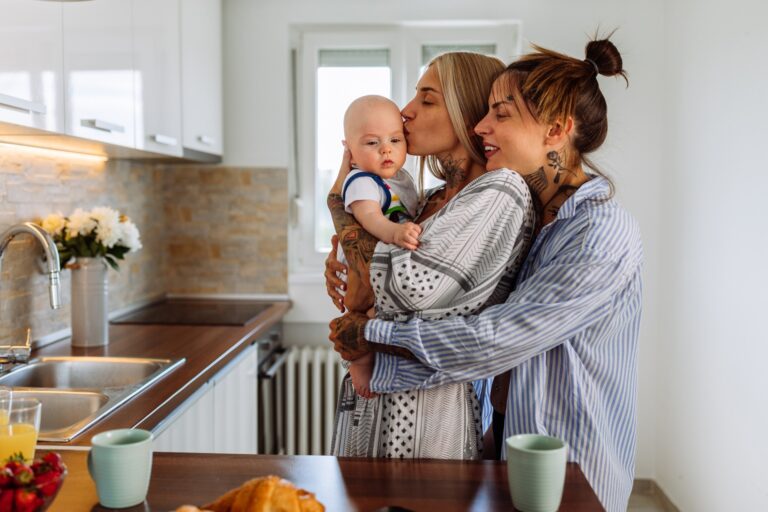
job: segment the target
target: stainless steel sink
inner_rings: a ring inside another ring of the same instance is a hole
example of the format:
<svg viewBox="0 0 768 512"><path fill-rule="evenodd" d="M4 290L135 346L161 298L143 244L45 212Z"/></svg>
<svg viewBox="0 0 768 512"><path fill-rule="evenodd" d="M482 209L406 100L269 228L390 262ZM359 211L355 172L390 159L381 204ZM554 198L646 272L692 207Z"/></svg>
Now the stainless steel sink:
<svg viewBox="0 0 768 512"><path fill-rule="evenodd" d="M42 414L39 441L68 442L92 424L105 416L134 396L153 384L184 363L184 359L171 360L165 359L95 357L46 357L32 360L29 364L16 367L7 374L0 376L0 385L13 387L14 396L36 398L42 402Z"/></svg>
<svg viewBox="0 0 768 512"><path fill-rule="evenodd" d="M122 388L143 382L168 365L170 361L166 360L131 358L70 357L46 357L31 362L14 370L10 373L0 377L0 385L16 387L55 388Z"/></svg>
<svg viewBox="0 0 768 512"><path fill-rule="evenodd" d="M74 427L81 431L81 424L85 424L110 400L106 394L90 391L61 390L49 389L19 389L14 391L14 398L33 398L39 400L42 405L42 412L40 430L40 439L49 438L58 439L70 437L67 432Z"/></svg>

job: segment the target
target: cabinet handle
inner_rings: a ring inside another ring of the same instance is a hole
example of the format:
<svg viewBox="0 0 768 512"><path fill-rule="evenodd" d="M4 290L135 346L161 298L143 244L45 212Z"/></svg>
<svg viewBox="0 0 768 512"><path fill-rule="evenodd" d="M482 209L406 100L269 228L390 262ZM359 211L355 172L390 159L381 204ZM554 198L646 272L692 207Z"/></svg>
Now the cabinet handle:
<svg viewBox="0 0 768 512"><path fill-rule="evenodd" d="M81 124L82 126L100 130L112 133L112 132L116 132L123 133L125 130L124 126L107 122L102 120L96 119L82 119Z"/></svg>
<svg viewBox="0 0 768 512"><path fill-rule="evenodd" d="M170 146L175 146L179 143L176 138L170 136L159 134L155 134L150 136L153 141L158 144Z"/></svg>
<svg viewBox="0 0 768 512"><path fill-rule="evenodd" d="M203 144L209 146L213 146L215 143L215 139L209 136L205 135L200 135L202 136L198 136L198 140Z"/></svg>
<svg viewBox="0 0 768 512"><path fill-rule="evenodd" d="M34 114L45 114L47 110L45 104L38 102L31 101L3 94L0 94L0 106L11 108L28 112Z"/></svg>

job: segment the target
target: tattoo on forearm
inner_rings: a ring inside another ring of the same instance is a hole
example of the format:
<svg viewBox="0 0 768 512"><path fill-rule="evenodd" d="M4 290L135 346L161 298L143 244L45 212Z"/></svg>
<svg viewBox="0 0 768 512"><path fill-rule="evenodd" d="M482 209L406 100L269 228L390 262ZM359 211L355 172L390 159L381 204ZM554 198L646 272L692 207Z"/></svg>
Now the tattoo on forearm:
<svg viewBox="0 0 768 512"><path fill-rule="evenodd" d="M369 281L369 264L378 241L375 237L363 229L354 217L345 211L342 197L337 194L329 194L327 202L340 243L347 260L349 281L345 303L350 310L365 312L373 305L373 294Z"/></svg>
<svg viewBox="0 0 768 512"><path fill-rule="evenodd" d="M449 155L440 160L441 167L445 175L446 186L449 188L455 188L465 182L468 176L467 171L462 166L466 160L455 160Z"/></svg>
<svg viewBox="0 0 768 512"><path fill-rule="evenodd" d="M365 318L361 321L359 317L355 315L347 315L342 318L336 333L338 342L344 352L358 356L363 355L371 350L366 341L364 336Z"/></svg>

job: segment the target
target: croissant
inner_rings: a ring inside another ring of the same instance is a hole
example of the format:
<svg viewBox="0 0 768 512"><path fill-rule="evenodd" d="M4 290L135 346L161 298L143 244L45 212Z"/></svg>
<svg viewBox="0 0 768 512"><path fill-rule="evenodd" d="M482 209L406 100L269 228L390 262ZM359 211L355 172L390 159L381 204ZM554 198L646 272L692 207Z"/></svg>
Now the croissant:
<svg viewBox="0 0 768 512"><path fill-rule="evenodd" d="M316 500L314 494L301 489L297 489L292 483L276 476L267 476L249 480L239 487L229 491L212 503L206 505L201 509L213 512L324 512L324 506ZM192 512L195 508L185 509Z"/></svg>

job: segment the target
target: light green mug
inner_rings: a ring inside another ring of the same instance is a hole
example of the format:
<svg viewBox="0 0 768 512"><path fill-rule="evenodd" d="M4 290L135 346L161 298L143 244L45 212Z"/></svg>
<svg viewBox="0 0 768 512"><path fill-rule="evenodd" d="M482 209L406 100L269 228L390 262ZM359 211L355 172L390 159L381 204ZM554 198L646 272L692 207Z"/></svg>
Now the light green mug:
<svg viewBox="0 0 768 512"><path fill-rule="evenodd" d="M105 508L123 508L135 506L143 502L146 498L151 474L153 446L153 436L151 432L139 429L118 429L101 433L93 437L91 441L92 446L88 458L88 470L96 485L99 501Z"/></svg>
<svg viewBox="0 0 768 512"><path fill-rule="evenodd" d="M559 508L563 491L567 458L567 444L559 438L537 434L522 434L512 436L506 439L508 478L513 505L522 512L554 512Z"/></svg>

